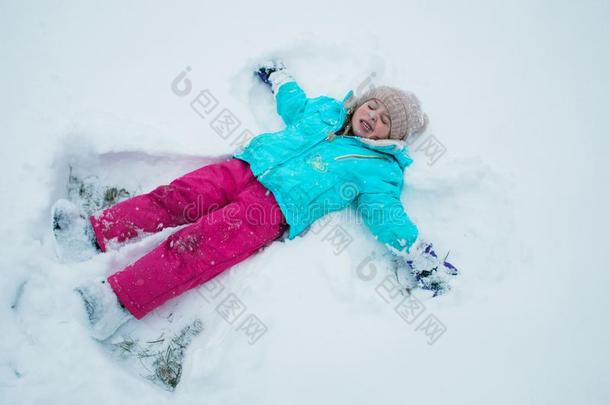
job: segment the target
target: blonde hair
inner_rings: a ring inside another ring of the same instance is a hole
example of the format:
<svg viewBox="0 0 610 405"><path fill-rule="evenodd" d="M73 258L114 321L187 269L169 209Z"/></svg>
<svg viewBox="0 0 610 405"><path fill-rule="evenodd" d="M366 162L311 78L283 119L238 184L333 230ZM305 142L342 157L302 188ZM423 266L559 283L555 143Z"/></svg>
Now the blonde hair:
<svg viewBox="0 0 610 405"><path fill-rule="evenodd" d="M347 135L351 132L352 128L352 119L357 106L353 105L348 109L343 125L336 133L340 135Z"/></svg>

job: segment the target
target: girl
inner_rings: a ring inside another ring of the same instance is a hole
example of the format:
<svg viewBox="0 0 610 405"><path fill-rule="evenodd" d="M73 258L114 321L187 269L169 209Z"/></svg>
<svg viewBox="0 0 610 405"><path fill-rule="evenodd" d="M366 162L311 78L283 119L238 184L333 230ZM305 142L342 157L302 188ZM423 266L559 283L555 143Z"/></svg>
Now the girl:
<svg viewBox="0 0 610 405"><path fill-rule="evenodd" d="M280 61L272 61L259 67L255 74L274 92L278 112L287 127L278 132L261 134L235 153L231 159L202 167L148 193L126 200L86 219L75 206L64 200L57 203L54 210L54 229L58 243L79 249L86 256L96 251L106 252L110 243L124 242L140 234L188 224L140 259L104 280L93 281L76 289L82 295L92 326L92 335L99 340L107 339L124 323L132 317L139 319L172 298L211 279L286 234L290 240L301 234L320 217L353 204L372 233L393 252L409 259L396 262L418 276L420 281L440 267L452 272L455 268L437 257L429 244L417 242L418 230L405 212L400 200L404 169L412 163L404 140L422 133L429 122L414 94L389 87L376 87L355 100L350 90L341 102L329 97L308 98Z"/></svg>

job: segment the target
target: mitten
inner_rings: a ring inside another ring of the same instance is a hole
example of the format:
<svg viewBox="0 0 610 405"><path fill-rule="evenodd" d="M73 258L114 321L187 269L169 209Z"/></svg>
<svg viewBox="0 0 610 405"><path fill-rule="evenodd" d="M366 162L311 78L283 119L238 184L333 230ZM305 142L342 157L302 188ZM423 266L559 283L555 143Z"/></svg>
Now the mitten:
<svg viewBox="0 0 610 405"><path fill-rule="evenodd" d="M423 289L432 291L434 296L441 295L447 292L450 288L448 281L448 275L458 275L458 269L447 261L448 253L443 259L439 258L431 243L418 239L410 248L409 253L394 257L393 264L396 269L403 268L407 268L411 281L411 285L408 289L418 287Z"/></svg>
<svg viewBox="0 0 610 405"><path fill-rule="evenodd" d="M293 80L284 63L280 59L275 59L263 63L258 66L254 73L261 81L269 86L275 95L280 86L285 83Z"/></svg>

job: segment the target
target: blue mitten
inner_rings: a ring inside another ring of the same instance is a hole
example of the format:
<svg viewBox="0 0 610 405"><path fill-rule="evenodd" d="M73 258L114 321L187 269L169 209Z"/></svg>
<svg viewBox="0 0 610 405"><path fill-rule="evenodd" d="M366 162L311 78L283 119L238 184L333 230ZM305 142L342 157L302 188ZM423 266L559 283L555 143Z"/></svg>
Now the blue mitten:
<svg viewBox="0 0 610 405"><path fill-rule="evenodd" d="M434 265L433 267L438 269L440 267L447 273L451 275L457 275L459 272L457 268L450 263L446 261L449 253L441 260L436 253L433 248L433 244L425 241L420 241L420 244L414 249L418 252L418 256L424 259L428 262ZM407 264L412 268L413 260L407 260Z"/></svg>
<svg viewBox="0 0 610 405"><path fill-rule="evenodd" d="M443 259L439 258L431 243L421 240L417 240L411 247L409 253L399 256L394 259L396 268L408 268L411 281L411 285L408 289L418 287L423 289L432 291L434 296L442 295L447 292L450 288L448 281L449 275L456 275L459 273L457 268L447 261L448 253Z"/></svg>

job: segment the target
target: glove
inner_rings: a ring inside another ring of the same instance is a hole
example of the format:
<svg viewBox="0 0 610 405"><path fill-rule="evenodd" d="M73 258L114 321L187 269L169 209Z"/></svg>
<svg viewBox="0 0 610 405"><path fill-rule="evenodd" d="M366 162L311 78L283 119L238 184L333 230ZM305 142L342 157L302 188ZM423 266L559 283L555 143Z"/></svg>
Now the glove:
<svg viewBox="0 0 610 405"><path fill-rule="evenodd" d="M450 275L457 275L459 272L457 268L450 263L446 261L449 253L441 260L433 249L432 243L420 240L416 247L412 252L413 258L407 260L407 265L413 269L414 263L418 261L420 265L422 260L428 263L427 267L437 270L440 268Z"/></svg>
<svg viewBox="0 0 610 405"><path fill-rule="evenodd" d="M423 240L417 240L411 247L409 252L405 255L398 256L393 259L395 268L408 268L410 277L408 290L418 287L423 289L432 291L434 296L442 295L451 289L447 279L448 275L456 276L459 272L457 268L447 261L448 254L442 259L439 258L434 249L432 244Z"/></svg>
<svg viewBox="0 0 610 405"><path fill-rule="evenodd" d="M280 59L275 59L263 63L258 66L254 73L261 81L269 86L274 94L276 93L280 85L288 81L293 81L291 75L289 74L285 65Z"/></svg>

